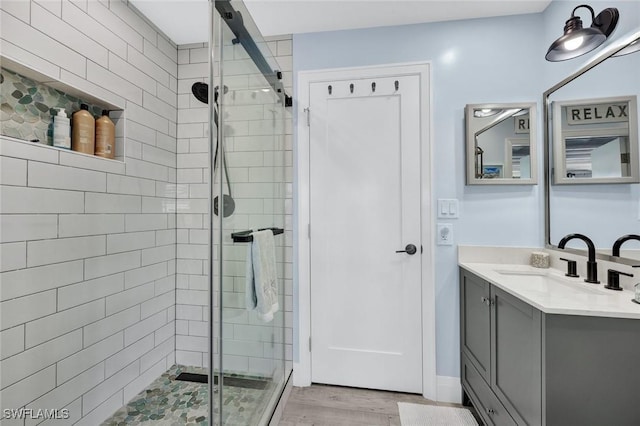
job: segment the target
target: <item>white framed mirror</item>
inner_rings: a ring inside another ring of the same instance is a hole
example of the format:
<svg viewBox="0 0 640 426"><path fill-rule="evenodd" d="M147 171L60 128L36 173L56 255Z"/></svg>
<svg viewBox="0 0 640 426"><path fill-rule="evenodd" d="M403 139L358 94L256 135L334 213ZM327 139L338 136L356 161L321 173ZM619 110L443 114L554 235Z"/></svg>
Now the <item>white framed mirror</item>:
<svg viewBox="0 0 640 426"><path fill-rule="evenodd" d="M553 171L554 184L636 183L640 182L638 152L637 100L635 95L627 96L561 101L552 102L553 151L554 165Z"/></svg>
<svg viewBox="0 0 640 426"><path fill-rule="evenodd" d="M467 185L524 184L537 184L536 111L536 103L493 103L491 104L468 104L465 108L467 165L466 164Z"/></svg>

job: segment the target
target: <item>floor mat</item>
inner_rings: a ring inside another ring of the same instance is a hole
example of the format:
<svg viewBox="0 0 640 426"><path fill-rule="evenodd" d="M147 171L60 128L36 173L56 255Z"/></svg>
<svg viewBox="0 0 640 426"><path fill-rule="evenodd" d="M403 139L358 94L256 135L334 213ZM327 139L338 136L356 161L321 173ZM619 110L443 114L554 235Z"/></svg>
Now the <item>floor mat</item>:
<svg viewBox="0 0 640 426"><path fill-rule="evenodd" d="M403 426L479 426L470 410L462 408L426 405L398 402L401 424Z"/></svg>

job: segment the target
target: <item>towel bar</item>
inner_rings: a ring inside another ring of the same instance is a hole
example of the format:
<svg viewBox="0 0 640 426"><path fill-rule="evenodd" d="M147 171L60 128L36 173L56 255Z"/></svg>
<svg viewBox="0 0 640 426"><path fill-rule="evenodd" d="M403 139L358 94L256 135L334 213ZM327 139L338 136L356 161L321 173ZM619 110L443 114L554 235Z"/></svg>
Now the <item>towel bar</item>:
<svg viewBox="0 0 640 426"><path fill-rule="evenodd" d="M252 230L248 230L244 231L240 231L232 233L231 235L233 242L252 242L253 240L252 232L255 232ZM258 230L271 230L275 236L276 235L283 234L285 229L272 227L270 228L263 228Z"/></svg>

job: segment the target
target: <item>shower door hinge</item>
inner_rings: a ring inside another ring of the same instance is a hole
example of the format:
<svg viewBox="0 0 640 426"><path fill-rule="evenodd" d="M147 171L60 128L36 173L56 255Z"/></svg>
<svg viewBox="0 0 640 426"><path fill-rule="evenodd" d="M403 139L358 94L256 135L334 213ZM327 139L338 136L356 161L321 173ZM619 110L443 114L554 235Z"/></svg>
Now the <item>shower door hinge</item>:
<svg viewBox="0 0 640 426"><path fill-rule="evenodd" d="M307 127L310 127L310 109L311 108L307 107L302 110L305 112L306 116L306 121Z"/></svg>
<svg viewBox="0 0 640 426"><path fill-rule="evenodd" d="M308 237L310 240L310 224L308 224Z"/></svg>
<svg viewBox="0 0 640 426"><path fill-rule="evenodd" d="M312 348L311 343L311 337L309 337L309 351L310 353Z"/></svg>

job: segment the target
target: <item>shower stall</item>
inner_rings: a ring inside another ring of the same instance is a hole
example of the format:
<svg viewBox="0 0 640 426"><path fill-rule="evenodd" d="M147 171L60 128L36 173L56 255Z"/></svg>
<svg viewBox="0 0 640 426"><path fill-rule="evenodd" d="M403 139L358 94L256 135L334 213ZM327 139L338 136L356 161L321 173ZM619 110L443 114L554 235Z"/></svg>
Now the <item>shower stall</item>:
<svg viewBox="0 0 640 426"><path fill-rule="evenodd" d="M186 185L177 191L176 206L177 217L176 342L176 364L107 421L108 426L152 420L151 413L164 420L222 425L257 426L269 424L291 374L291 361L285 361L285 292L283 280L292 264L285 262L285 204L290 195L287 191L285 148L285 107L291 102L285 91L277 62L241 1L209 1L210 42L196 51L208 53L208 76L193 82L188 79L180 82L189 88L188 104L207 108L208 165L199 169L178 163L178 173L201 173L208 189L207 197L203 198L200 184ZM273 234L278 282L277 301L278 309L270 320L265 320L250 305L249 291L253 282L246 276L251 268L252 232L266 229ZM203 200L208 206L203 225L196 228L188 223L198 216ZM206 254L202 243L206 239Z"/></svg>
<svg viewBox="0 0 640 426"><path fill-rule="evenodd" d="M0 423L8 425L92 425L191 424L262 426L271 424L291 376L291 205L291 99L285 92L281 70L268 41L263 38L242 1L208 1L210 41L177 47L128 2L90 2L85 14L68 3L73 22L64 23L69 31L90 30L95 22L91 14L116 22L121 33L110 32L103 42L115 41L108 63L94 64L84 80L68 77L66 70L50 76L42 60L2 46L2 131L0 137L0 226ZM76 110L86 94L96 111L107 108L116 122L116 160L103 159L45 145L51 108L60 107ZM277 289L272 316L261 315L253 306L252 291L261 291L253 272L254 232L263 230L274 240L267 256L275 262ZM35 33L49 42L35 27L12 16L26 9L2 9L3 24L14 26L0 35L17 43ZM53 64L60 59L43 44L23 47L36 49ZM35 17L48 14L35 1L28 3ZM75 53L73 65L88 59Z"/></svg>
<svg viewBox="0 0 640 426"><path fill-rule="evenodd" d="M203 199L199 184L178 189L176 199L177 227L176 332L176 364L109 419L106 425L135 424L153 419L219 425L260 426L269 424L291 374L291 361L286 361L285 293L283 278L290 275L291 263L285 263L286 238L291 232L285 232L285 203L291 195L287 183L285 145L285 107L291 103L282 83L282 75L270 49L241 1L209 1L210 41L205 47L209 55L208 77L190 83L189 105L207 106L208 165L197 170L208 184L208 195ZM252 307L248 293L252 284L247 274L251 268L252 232L266 229L273 234L278 282L277 300L278 310L267 322ZM196 230L189 222L201 211L196 206L204 200L208 206L203 225ZM193 174L193 166L177 164L178 173ZM207 253L194 248L202 248L205 234Z"/></svg>

